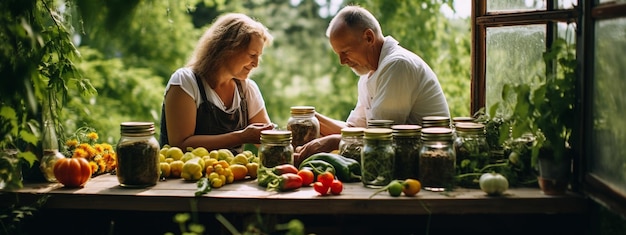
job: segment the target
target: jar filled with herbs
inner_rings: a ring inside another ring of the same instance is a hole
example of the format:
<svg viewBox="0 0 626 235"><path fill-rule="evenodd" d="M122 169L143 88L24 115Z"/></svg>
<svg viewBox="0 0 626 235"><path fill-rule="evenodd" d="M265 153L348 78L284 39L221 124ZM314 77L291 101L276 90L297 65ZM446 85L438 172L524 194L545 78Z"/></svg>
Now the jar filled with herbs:
<svg viewBox="0 0 626 235"><path fill-rule="evenodd" d="M339 154L347 158L353 159L360 163L361 161L361 151L363 147L363 140L364 132L365 128L355 127L350 127L341 129L341 140L339 144Z"/></svg>
<svg viewBox="0 0 626 235"><path fill-rule="evenodd" d="M121 125L121 137L116 147L117 157L117 161L116 174L119 182L122 187L135 188L141 188L156 185L160 175L159 158L160 145L154 136L155 128L153 122L123 122Z"/></svg>
<svg viewBox="0 0 626 235"><path fill-rule="evenodd" d="M389 130L394 123L394 121L392 120L387 120L379 119L377 120L368 120L367 123L367 128L389 128Z"/></svg>
<svg viewBox="0 0 626 235"><path fill-rule="evenodd" d="M447 128L451 128L450 123L450 118L446 116L426 116L422 118L422 128L438 127Z"/></svg>
<svg viewBox="0 0 626 235"><path fill-rule="evenodd" d="M486 139L485 126L479 123L464 122L455 124L456 136L454 143L454 147L456 155L456 166L457 174L462 175L462 174L478 172L482 168L490 163L490 149ZM479 177L461 177L459 183L460 186L467 187L475 187Z"/></svg>
<svg viewBox="0 0 626 235"><path fill-rule="evenodd" d="M261 144L258 150L258 154L261 166L269 168L277 166L283 164L294 164L294 149L291 143L292 132L288 131L274 130L265 130L261 132L261 136L260 138Z"/></svg>
<svg viewBox="0 0 626 235"><path fill-rule="evenodd" d="M394 179L394 150L392 144L392 130L387 128L369 128L364 130L364 145L361 153L362 181L365 187L376 188L384 187Z"/></svg>
<svg viewBox="0 0 626 235"><path fill-rule="evenodd" d="M304 145L310 141L319 137L320 130L320 126L319 122L315 116L315 108L311 106L292 106L291 109L291 115L287 123L287 130L291 131L291 136L292 138L291 143L294 148L300 146Z"/></svg>
<svg viewBox="0 0 626 235"><path fill-rule="evenodd" d="M452 129L448 128L434 127L429 128L422 128L421 132L422 146L420 149L419 159L419 179L421 182L424 189L431 191L441 191L450 190L454 187L456 170L455 169L456 157L454 149L452 136L453 134Z"/></svg>
<svg viewBox="0 0 626 235"><path fill-rule="evenodd" d="M410 178L415 179L419 179L419 153L421 145L421 126L417 125L393 125L392 127L393 145L395 153L395 164L394 173L395 179L406 179Z"/></svg>

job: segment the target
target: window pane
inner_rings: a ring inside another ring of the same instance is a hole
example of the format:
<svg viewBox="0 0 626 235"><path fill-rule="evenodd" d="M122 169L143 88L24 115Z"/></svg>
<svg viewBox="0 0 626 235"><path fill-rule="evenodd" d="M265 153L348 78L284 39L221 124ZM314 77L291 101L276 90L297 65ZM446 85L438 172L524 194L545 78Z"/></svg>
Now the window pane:
<svg viewBox="0 0 626 235"><path fill-rule="evenodd" d="M517 0L488 0L487 3L487 12L502 11L510 12L529 11L542 10L546 10L545 0L527 0L523 1Z"/></svg>
<svg viewBox="0 0 626 235"><path fill-rule="evenodd" d="M503 84L510 83L532 83L532 80L538 76L544 77L545 73L545 64L543 60L542 54L545 50L545 34L546 29L545 25L530 25L526 26L517 26L488 28L486 38L486 91L486 104L487 110L495 103L501 99L501 92Z"/></svg>
<svg viewBox="0 0 626 235"><path fill-rule="evenodd" d="M595 52L593 104L593 135L592 152L589 157L590 171L618 187L622 192L626 194L626 144L626 108L626 70L626 58L623 54L626 50L626 18L599 21L596 25L595 46Z"/></svg>
<svg viewBox="0 0 626 235"><path fill-rule="evenodd" d="M557 8L560 9L571 9L577 4L578 0L560 0L558 1L557 2Z"/></svg>
<svg viewBox="0 0 626 235"><path fill-rule="evenodd" d="M605 3L626 3L626 0L600 0L600 2L599 0L600 4Z"/></svg>

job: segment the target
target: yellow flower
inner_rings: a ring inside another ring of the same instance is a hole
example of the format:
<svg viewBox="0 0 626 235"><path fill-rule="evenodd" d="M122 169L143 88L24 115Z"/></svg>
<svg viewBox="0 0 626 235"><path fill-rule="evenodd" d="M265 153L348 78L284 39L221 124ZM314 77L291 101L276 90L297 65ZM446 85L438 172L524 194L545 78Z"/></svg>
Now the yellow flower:
<svg viewBox="0 0 626 235"><path fill-rule="evenodd" d="M89 164L91 168L92 172L92 174L97 172L98 168L98 167L97 163L96 163L92 161L90 161Z"/></svg>
<svg viewBox="0 0 626 235"><path fill-rule="evenodd" d="M66 146L70 148L76 148L78 145L78 141L75 139L71 139L67 141L66 142Z"/></svg>
<svg viewBox="0 0 626 235"><path fill-rule="evenodd" d="M91 132L87 134L87 138L88 138L93 141L97 140L98 138L98 134L95 132Z"/></svg>
<svg viewBox="0 0 626 235"><path fill-rule="evenodd" d="M75 158L85 158L89 157L89 153L85 150L81 148L76 148L78 149L75 149L73 154L72 157Z"/></svg>

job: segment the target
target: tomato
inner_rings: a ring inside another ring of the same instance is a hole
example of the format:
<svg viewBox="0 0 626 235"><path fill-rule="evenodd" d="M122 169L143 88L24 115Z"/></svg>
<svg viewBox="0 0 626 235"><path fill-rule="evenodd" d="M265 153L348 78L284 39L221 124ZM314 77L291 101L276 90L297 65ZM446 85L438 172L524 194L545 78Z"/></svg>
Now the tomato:
<svg viewBox="0 0 626 235"><path fill-rule="evenodd" d="M313 185L314 190L319 193L319 194L323 196L328 194L329 188L330 187L323 184L324 183L317 181L319 182L315 182Z"/></svg>
<svg viewBox="0 0 626 235"><path fill-rule="evenodd" d="M320 174L319 174L317 178L317 181L322 183L324 186L329 187L330 187L334 179L334 175L330 172L324 172Z"/></svg>
<svg viewBox="0 0 626 235"><path fill-rule="evenodd" d="M92 169L88 161L84 158L61 158L55 163L53 171L56 179L66 187L74 188L77 187L83 187L87 182L90 178L92 174Z"/></svg>
<svg viewBox="0 0 626 235"><path fill-rule="evenodd" d="M341 194L341 193L343 189L343 185L341 181L337 180L333 180L333 181L330 187L330 190L333 195L337 195Z"/></svg>
<svg viewBox="0 0 626 235"><path fill-rule="evenodd" d="M311 170L303 169L301 170L299 170L297 174L302 178L302 186L310 186L314 181L314 174Z"/></svg>
<svg viewBox="0 0 626 235"><path fill-rule="evenodd" d="M417 194L421 189L421 182L415 179L406 179L403 183L403 193L407 196L413 196Z"/></svg>
<svg viewBox="0 0 626 235"><path fill-rule="evenodd" d="M479 183L481 190L488 194L489 195L500 195L505 191L508 189L509 185L508 180L502 175L498 173L484 173L479 179Z"/></svg>

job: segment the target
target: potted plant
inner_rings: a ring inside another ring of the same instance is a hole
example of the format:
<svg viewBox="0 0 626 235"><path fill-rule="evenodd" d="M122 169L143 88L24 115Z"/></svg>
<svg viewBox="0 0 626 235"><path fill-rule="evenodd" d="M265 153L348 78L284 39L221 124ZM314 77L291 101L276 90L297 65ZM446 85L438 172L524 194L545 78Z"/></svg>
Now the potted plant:
<svg viewBox="0 0 626 235"><path fill-rule="evenodd" d="M549 51L543 54L547 72L545 78L537 77L537 85L527 84L505 84L502 91L502 101L493 105L490 114L494 117L496 112L506 113L506 120L501 127L501 136L509 134L510 138L515 139L529 134L533 137L531 149L531 164L539 170L538 182L544 193L550 195L564 193L567 189L571 167L571 159L569 141L575 121L574 116L574 108L576 104L576 73L575 69L576 65L574 49L570 47L564 39L557 39ZM515 98L514 105L508 106L505 102ZM556 70L552 65L556 62Z"/></svg>

